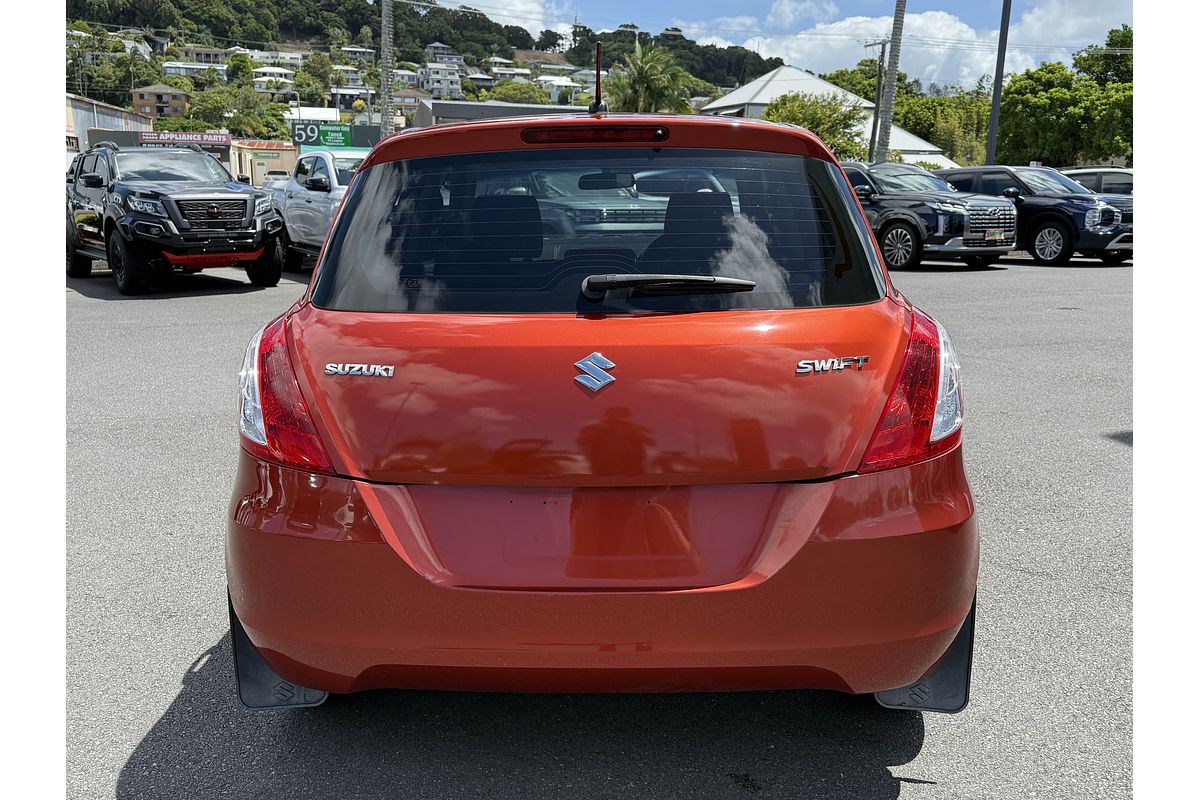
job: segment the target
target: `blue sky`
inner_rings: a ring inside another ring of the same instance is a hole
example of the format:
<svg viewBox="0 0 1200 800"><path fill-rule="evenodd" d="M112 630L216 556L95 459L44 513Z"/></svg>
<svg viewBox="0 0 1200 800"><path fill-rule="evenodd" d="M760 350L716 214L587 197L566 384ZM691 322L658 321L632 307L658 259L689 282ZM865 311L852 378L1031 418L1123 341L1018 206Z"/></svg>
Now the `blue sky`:
<svg viewBox="0 0 1200 800"><path fill-rule="evenodd" d="M547 27L566 32L574 18L596 30L612 29L626 21L657 34L666 25L680 25L690 37L702 42L743 45L767 57L776 56L793 65L822 73L850 65L869 55L862 42L890 34L894 0L608 0L482 0L460 3L480 8L501 23L522 25L535 32ZM925 82L973 84L977 77L993 72L1001 0L909 0L901 56L901 69ZM1020 71L1048 60L1070 60L1071 53L1089 43L1102 41L1107 31L1132 20L1132 0L1014 0L1006 71Z"/></svg>

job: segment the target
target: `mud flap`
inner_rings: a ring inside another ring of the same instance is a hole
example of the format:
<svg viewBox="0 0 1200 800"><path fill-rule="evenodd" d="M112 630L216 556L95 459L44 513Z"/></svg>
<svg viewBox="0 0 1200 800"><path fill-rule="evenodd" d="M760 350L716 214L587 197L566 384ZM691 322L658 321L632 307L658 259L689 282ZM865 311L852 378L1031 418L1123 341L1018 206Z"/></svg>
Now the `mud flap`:
<svg viewBox="0 0 1200 800"><path fill-rule="evenodd" d="M328 693L300 686L287 681L274 672L262 657L249 639L234 611L230 600L229 613L235 676L239 700L246 708L257 710L292 707L307 707L318 706L326 700Z"/></svg>
<svg viewBox="0 0 1200 800"><path fill-rule="evenodd" d="M948 713L958 713L968 705L971 678L976 605L975 600L959 632L942 658L930 673L914 684L896 689L875 693L876 702L887 708Z"/></svg>

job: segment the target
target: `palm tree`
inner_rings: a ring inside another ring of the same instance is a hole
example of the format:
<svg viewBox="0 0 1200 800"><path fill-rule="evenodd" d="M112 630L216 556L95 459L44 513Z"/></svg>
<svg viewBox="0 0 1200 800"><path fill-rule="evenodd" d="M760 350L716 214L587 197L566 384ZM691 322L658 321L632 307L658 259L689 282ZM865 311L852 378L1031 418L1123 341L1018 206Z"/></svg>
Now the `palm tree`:
<svg viewBox="0 0 1200 800"><path fill-rule="evenodd" d="M604 82L604 93L613 111L646 113L661 112L678 112L686 109L692 78L683 68L676 64L671 53L666 48L651 46L644 48L637 41L634 52L625 56L625 68L621 73L612 75Z"/></svg>

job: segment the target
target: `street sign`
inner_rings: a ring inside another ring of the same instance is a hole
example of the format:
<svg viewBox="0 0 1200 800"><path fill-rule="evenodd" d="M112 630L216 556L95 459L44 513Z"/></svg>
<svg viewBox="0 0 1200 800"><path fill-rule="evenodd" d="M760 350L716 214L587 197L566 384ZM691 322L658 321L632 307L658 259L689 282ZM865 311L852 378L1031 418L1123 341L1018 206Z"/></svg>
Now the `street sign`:
<svg viewBox="0 0 1200 800"><path fill-rule="evenodd" d="M371 148L380 140L380 125L351 125L326 122L301 120L292 123L292 142L299 147L316 148Z"/></svg>

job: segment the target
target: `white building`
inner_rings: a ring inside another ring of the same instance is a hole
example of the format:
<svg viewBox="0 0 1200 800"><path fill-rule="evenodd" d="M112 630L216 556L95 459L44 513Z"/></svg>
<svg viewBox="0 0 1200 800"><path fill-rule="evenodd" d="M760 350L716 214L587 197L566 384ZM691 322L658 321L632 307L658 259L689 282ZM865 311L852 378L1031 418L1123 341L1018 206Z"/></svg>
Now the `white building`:
<svg viewBox="0 0 1200 800"><path fill-rule="evenodd" d="M393 69L393 82L398 86L414 86L418 84L419 80L419 76L417 72L409 69Z"/></svg>
<svg viewBox="0 0 1200 800"><path fill-rule="evenodd" d="M334 72L332 83L337 86L344 87L357 87L363 85L362 74L360 70L356 67L351 65L332 65Z"/></svg>
<svg viewBox="0 0 1200 800"><path fill-rule="evenodd" d="M227 49L227 53L231 56L238 53L245 54L256 63L286 67L295 70L302 66L304 54L296 51L266 51L235 46Z"/></svg>
<svg viewBox="0 0 1200 800"><path fill-rule="evenodd" d="M704 106L699 112L703 114L753 118L761 118L768 104L782 95L797 92L816 95L835 95L843 99L846 105L862 108L866 113L862 126L862 139L866 143L869 139L875 104L840 87L823 80L804 70L786 64L736 89ZM899 151L905 163L921 161L939 164L945 167L959 166L946 156L942 149L894 125L890 132L889 149Z"/></svg>
<svg viewBox="0 0 1200 800"><path fill-rule="evenodd" d="M257 91L276 94L289 92L293 84L294 71L283 67L271 66L263 66L254 69L252 81L254 87Z"/></svg>
<svg viewBox="0 0 1200 800"><path fill-rule="evenodd" d="M527 83L531 77L531 71L527 68L503 67L494 67L491 74L498 80L508 79L513 80L523 79Z"/></svg>
<svg viewBox="0 0 1200 800"><path fill-rule="evenodd" d="M419 82L418 87L427 92L435 99L449 99L453 100L462 98L462 83L459 71L456 65L432 62L422 66L418 72Z"/></svg>
<svg viewBox="0 0 1200 800"><path fill-rule="evenodd" d="M365 63L374 63L376 59L376 54L374 49L357 46L344 46L339 49L348 59Z"/></svg>
<svg viewBox="0 0 1200 800"><path fill-rule="evenodd" d="M542 75L535 79L534 83L545 90L549 95L551 102L559 102L560 95L565 91L569 94L569 102L574 102L582 91L582 85L564 76Z"/></svg>
<svg viewBox="0 0 1200 800"><path fill-rule="evenodd" d="M193 78L210 69L216 71L222 79L226 79L227 65L218 63L208 63L169 61L161 64L165 76L180 76Z"/></svg>

